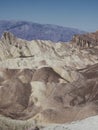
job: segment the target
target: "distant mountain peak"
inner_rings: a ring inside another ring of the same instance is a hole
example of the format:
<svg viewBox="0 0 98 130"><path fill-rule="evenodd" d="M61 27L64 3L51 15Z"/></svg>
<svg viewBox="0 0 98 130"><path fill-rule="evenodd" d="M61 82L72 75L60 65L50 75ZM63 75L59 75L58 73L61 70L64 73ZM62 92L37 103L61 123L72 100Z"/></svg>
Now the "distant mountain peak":
<svg viewBox="0 0 98 130"><path fill-rule="evenodd" d="M80 30L68 27L64 27L56 25L46 24L42 24L30 22L24 21L7 21L1 20L0 23L0 36L1 36L3 32L8 31L14 34L16 34L14 35L23 39L30 40L49 40L55 42L60 42L58 41L65 42L69 41L71 40L73 35L76 34L80 34L84 33L84 31L80 31Z"/></svg>

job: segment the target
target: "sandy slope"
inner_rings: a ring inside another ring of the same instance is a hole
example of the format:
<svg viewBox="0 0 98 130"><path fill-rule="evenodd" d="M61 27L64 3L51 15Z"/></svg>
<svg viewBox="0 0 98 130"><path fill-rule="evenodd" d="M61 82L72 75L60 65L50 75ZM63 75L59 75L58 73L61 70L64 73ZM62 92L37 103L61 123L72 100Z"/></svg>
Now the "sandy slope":
<svg viewBox="0 0 98 130"><path fill-rule="evenodd" d="M98 116L94 116L96 117L91 117L83 120L81 121L73 122L70 124L57 125L53 125L47 126L44 128L40 130L98 130Z"/></svg>

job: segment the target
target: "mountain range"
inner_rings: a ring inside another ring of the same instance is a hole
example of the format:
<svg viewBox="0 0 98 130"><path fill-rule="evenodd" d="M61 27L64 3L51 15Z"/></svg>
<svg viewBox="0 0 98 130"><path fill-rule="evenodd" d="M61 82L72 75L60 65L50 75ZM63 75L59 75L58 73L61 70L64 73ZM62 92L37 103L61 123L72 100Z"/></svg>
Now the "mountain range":
<svg viewBox="0 0 98 130"><path fill-rule="evenodd" d="M79 34L84 33L84 31L80 31L80 30L74 28L64 27L56 25L46 24L42 24L30 22L24 21L9 21L1 20L0 23L0 36L1 36L3 32L7 31L11 32L18 37L23 38L21 39L32 40L49 40L55 42L60 42L58 41L65 42L69 41L71 40L73 35L75 34Z"/></svg>

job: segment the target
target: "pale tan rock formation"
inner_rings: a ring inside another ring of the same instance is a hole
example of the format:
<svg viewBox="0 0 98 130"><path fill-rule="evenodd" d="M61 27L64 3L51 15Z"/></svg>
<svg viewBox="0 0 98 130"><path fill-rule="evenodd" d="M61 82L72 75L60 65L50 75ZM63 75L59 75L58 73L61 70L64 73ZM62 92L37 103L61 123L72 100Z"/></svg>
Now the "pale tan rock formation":
<svg viewBox="0 0 98 130"><path fill-rule="evenodd" d="M77 46L73 46L73 43L57 43L55 44L50 41L42 41L38 40L32 41L28 41L17 38L11 33L5 32L2 37L0 41L0 114L6 118L13 119L13 120L17 119L17 121L22 120L25 122L25 120L30 121L34 121L38 124L62 123L70 122L83 119L91 116L98 115L98 76L97 72L98 68L98 48L97 44L91 47L84 48L80 48Z"/></svg>

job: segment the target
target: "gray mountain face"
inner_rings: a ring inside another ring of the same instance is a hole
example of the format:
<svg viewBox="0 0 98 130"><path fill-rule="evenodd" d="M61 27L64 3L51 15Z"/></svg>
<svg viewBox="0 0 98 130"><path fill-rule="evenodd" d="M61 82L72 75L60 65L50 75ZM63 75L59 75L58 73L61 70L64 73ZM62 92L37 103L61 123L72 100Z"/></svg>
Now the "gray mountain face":
<svg viewBox="0 0 98 130"><path fill-rule="evenodd" d="M71 40L73 35L78 34L84 33L84 31L81 31L77 29L65 27L55 25L45 24L41 24L29 22L23 21L0 21L0 37L4 31L8 31L11 32L18 37L23 38L21 39L32 40L49 40L55 42L60 42L58 41L65 42L69 41Z"/></svg>

